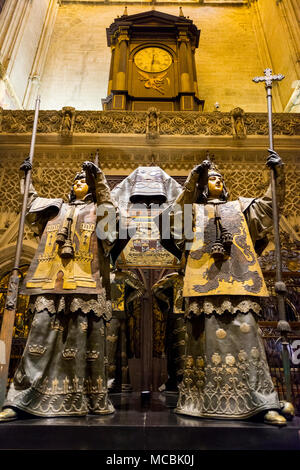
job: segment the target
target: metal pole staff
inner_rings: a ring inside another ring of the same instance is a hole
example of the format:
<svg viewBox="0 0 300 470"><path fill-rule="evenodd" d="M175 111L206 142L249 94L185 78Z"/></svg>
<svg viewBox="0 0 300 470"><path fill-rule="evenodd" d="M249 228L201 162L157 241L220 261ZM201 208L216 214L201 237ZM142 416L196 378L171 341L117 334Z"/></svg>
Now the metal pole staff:
<svg viewBox="0 0 300 470"><path fill-rule="evenodd" d="M279 226L279 218L276 187L276 176L275 169L271 168L271 182L272 202L273 216L274 236L275 248L276 270L276 276L275 291L277 296L279 320L277 326L277 328L281 334L282 354L282 358L286 389L286 395L287 401L291 402L291 385L290 362L289 346L288 337L288 333L291 329L286 317L285 303L286 287L285 283L282 280L282 263ZM269 150L274 151L273 140L272 113L272 85L273 81L280 81L285 78L282 74L272 75L272 70L268 68L264 70L264 76L252 78L255 83L264 82L267 94L268 121L269 137Z"/></svg>
<svg viewBox="0 0 300 470"><path fill-rule="evenodd" d="M16 247L14 266L12 270L8 285L6 302L3 317L0 336L0 346L2 353L0 359L0 409L2 409L5 400L11 350L14 323L17 305L18 294L20 278L20 264L24 232L26 211L28 203L29 189L31 181L31 169L26 171L25 178L24 191L22 207L20 218L18 235ZM34 152L40 102L40 97L37 97L36 102L32 136L29 157L29 161L32 166Z"/></svg>

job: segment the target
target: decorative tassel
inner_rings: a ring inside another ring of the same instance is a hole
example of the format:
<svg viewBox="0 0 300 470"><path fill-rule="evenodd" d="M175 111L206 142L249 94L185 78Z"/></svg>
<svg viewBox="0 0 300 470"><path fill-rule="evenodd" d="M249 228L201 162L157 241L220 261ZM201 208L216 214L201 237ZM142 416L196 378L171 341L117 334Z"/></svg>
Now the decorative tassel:
<svg viewBox="0 0 300 470"><path fill-rule="evenodd" d="M213 244L211 248L211 255L216 259L222 259L230 250L233 241L233 237L231 233L227 229L222 226L221 221L221 216L219 211L219 207L217 204L215 207L215 213L216 235L216 240Z"/></svg>
<svg viewBox="0 0 300 470"><path fill-rule="evenodd" d="M230 248L231 245L233 241L233 237L231 233L226 229L221 226L221 237L222 243L227 249Z"/></svg>
<svg viewBox="0 0 300 470"><path fill-rule="evenodd" d="M60 253L60 257L65 259L68 258L73 258L74 256L74 250L71 238L71 228L73 221L73 217L75 209L74 205L69 212L66 218L66 222L64 222L62 229L58 233L56 238L56 242L60 247L61 248Z"/></svg>
<svg viewBox="0 0 300 470"><path fill-rule="evenodd" d="M224 257L225 251L221 240L220 221L220 217L218 205L216 205L215 208L215 215L216 235L216 239L211 248L211 255L216 259L221 259Z"/></svg>

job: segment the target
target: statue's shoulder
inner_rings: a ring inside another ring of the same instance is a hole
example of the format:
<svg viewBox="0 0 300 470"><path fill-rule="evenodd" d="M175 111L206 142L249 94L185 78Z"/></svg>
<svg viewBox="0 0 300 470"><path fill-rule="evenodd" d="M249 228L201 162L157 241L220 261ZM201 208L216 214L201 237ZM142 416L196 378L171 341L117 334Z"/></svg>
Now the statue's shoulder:
<svg viewBox="0 0 300 470"><path fill-rule="evenodd" d="M50 208L55 208L59 211L64 203L64 200L60 198L50 198L36 197L30 206L29 213L33 213L42 212Z"/></svg>
<svg viewBox="0 0 300 470"><path fill-rule="evenodd" d="M255 200L255 198L251 198L239 197L238 200L239 203L241 208L242 212L245 212Z"/></svg>

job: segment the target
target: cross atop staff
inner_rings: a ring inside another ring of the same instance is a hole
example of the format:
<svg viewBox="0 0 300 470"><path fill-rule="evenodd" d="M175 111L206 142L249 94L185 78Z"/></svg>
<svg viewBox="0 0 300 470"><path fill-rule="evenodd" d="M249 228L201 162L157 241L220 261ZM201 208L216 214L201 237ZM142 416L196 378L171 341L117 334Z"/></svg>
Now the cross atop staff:
<svg viewBox="0 0 300 470"><path fill-rule="evenodd" d="M265 82L265 85L267 92L268 118L269 132L269 146L270 150L273 150L273 141L272 118L272 85L274 81L280 81L284 79L284 75L280 74L272 75L272 71L269 67L264 70L264 76L256 77L252 79L256 83Z"/></svg>
<svg viewBox="0 0 300 470"><path fill-rule="evenodd" d="M272 82L275 81L280 81L285 78L283 74L272 75L272 71L270 68L266 68L264 71L265 76L257 77L253 78L253 81L257 83L261 82L265 82L265 86L268 87L272 87Z"/></svg>

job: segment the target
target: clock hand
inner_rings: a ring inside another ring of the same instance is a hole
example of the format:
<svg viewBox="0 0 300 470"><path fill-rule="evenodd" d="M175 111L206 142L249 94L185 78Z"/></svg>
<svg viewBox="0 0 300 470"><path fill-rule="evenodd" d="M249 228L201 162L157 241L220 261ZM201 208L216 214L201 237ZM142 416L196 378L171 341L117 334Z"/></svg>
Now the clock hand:
<svg viewBox="0 0 300 470"><path fill-rule="evenodd" d="M151 72L153 67L154 61L154 53L152 56L151 67Z"/></svg>

